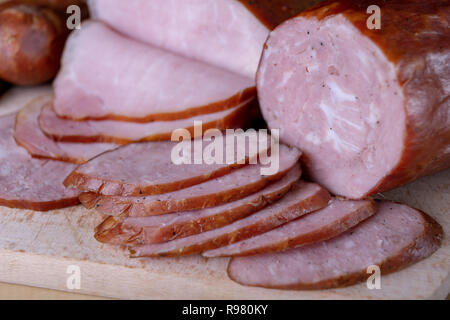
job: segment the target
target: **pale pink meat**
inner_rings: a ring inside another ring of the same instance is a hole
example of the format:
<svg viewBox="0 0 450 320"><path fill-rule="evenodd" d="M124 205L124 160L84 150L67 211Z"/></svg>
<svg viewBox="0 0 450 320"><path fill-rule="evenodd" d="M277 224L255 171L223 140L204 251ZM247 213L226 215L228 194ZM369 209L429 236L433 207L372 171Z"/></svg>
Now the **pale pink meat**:
<svg viewBox="0 0 450 320"><path fill-rule="evenodd" d="M63 161L77 163L83 163L96 156L104 152L118 147L118 145L106 143L88 143L90 144L55 142L44 134L41 130L38 123L38 118L42 108L52 103L52 96L43 96L32 101L17 114L14 135L17 143L28 151L33 157L44 158Z"/></svg>
<svg viewBox="0 0 450 320"><path fill-rule="evenodd" d="M350 285L368 278L367 267L375 265L380 266L382 275L398 270L429 256L439 247L442 236L442 229L434 220L422 213L405 205L387 202L383 202L379 205L377 214L363 222L356 227L337 237L324 242L290 250L284 252L234 258L229 264L228 272L231 279L245 285L273 288L296 289L319 289L337 287Z"/></svg>
<svg viewBox="0 0 450 320"><path fill-rule="evenodd" d="M54 83L55 95L54 109L58 115L74 119L109 119L135 121L172 120L191 117L195 115L215 112L233 107L254 96L254 80L225 70L154 47L127 38L99 22L92 21L83 24L82 28L71 35L66 45L61 69Z"/></svg>
<svg viewBox="0 0 450 320"><path fill-rule="evenodd" d="M325 207L331 199L327 191L318 185L304 182L299 182L291 191L280 200L260 211L244 219L239 220L231 224L224 227L188 237L175 240L160 244L155 244L131 247L130 252L133 257L156 256L176 256L194 254L220 247L264 233L308 213Z"/></svg>
<svg viewBox="0 0 450 320"><path fill-rule="evenodd" d="M308 158L307 165L313 179L321 183L333 193L354 198L361 198L392 169L402 153L403 145L403 133L405 129L405 117L400 86L395 80L395 66L387 61L379 49L342 17L338 16L332 20L325 23L312 19L296 18L288 21L274 31L268 41L257 80L263 115L271 128L279 128L281 137L284 142L301 147ZM383 112L383 105L390 105L391 112ZM378 144L384 148L377 148Z"/></svg>
<svg viewBox="0 0 450 320"><path fill-rule="evenodd" d="M156 215L181 211L194 210L216 206L224 203L240 199L260 190L272 182L280 179L292 168L298 164L301 153L298 149L281 146L280 151L279 167L275 174L266 176L261 175L261 169L265 165L257 164L251 164L239 169L234 170L230 173L220 177L176 191L158 195L134 197L118 196L108 196L92 194L84 195L80 197L82 203L89 208L94 208L98 211L104 214L116 216L122 215L134 217ZM297 169L301 172L301 168Z"/></svg>
<svg viewBox="0 0 450 320"><path fill-rule="evenodd" d="M93 18L106 22L121 32L129 36L165 49L180 53L186 56L210 63L254 79L263 45L269 33L269 29L264 25L239 1L231 0L126 0L96 0L88 2Z"/></svg>
<svg viewBox="0 0 450 320"><path fill-rule="evenodd" d="M375 214L376 210L374 203L370 200L343 200L333 199L331 203L325 208L307 215L266 233L233 244L228 246L209 251L202 253L205 257L236 256L245 256L263 253L282 251L291 248L298 247L330 239L342 233L355 226L364 220Z"/></svg>
<svg viewBox="0 0 450 320"><path fill-rule="evenodd" d="M78 142L106 141L110 142L125 143L141 141L147 141L170 140L172 132L178 129L190 129L194 127L194 121L201 121L204 132L210 128L215 128L221 130L228 128L244 127L250 123L256 111L255 98L242 103L235 107L222 111L203 115L199 115L192 118L169 121L157 121L145 123L128 122L108 120L98 121L75 121L58 117L54 111L52 105L48 105L42 109L39 119L39 124L42 130L48 135L59 141Z"/></svg>
<svg viewBox="0 0 450 320"><path fill-rule="evenodd" d="M11 207L44 211L66 207L78 204L78 190L64 187L63 181L68 174L75 168L74 164L57 161L34 159L30 156L24 148L18 146L14 139L14 125L17 114L12 114L0 118L0 205Z"/></svg>

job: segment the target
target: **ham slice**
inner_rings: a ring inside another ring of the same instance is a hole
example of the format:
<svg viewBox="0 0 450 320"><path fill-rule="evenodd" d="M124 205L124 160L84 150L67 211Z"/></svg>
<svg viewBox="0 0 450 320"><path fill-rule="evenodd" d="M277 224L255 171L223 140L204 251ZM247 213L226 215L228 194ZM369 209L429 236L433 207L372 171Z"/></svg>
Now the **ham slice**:
<svg viewBox="0 0 450 320"><path fill-rule="evenodd" d="M239 134L234 136L234 151L232 159L227 159L227 152L223 152L223 159L218 163L209 164L205 163L195 165L196 153L196 144L200 142L200 148L204 149L216 141L208 142L204 140L196 140L189 142L191 146L191 152L190 157L192 164L177 165L172 160L172 153L175 147L180 144L173 142L154 142L131 144L105 153L80 166L69 175L65 181L65 186L72 186L84 191L108 195L138 196L167 193L192 186L229 173L232 169L242 167L251 162L256 162L259 155L267 154L271 145L254 146L251 141L245 139L247 146L244 152L237 147ZM228 146L227 139L223 138L223 147Z"/></svg>
<svg viewBox="0 0 450 320"><path fill-rule="evenodd" d="M258 95L263 115L270 128L280 129L281 142L301 148L305 155L304 167L310 177L335 194L354 199L362 198L382 192L450 167L450 30L449 26L450 6L448 1L418 1L396 0L380 2L381 16L381 30L368 30L367 25L370 20L366 12L368 7L374 3L369 0L355 1L330 1L304 12L279 26L271 33L263 53L257 79Z"/></svg>
<svg viewBox="0 0 450 320"><path fill-rule="evenodd" d="M202 114L211 113L231 108L255 96L254 79L244 77L204 63L128 39L99 22L87 22L69 37L63 57L62 68L54 83L55 95L54 110L60 116L78 120L87 119L107 119L143 122L158 120L173 120L187 118Z"/></svg>
<svg viewBox="0 0 450 320"><path fill-rule="evenodd" d="M209 251L203 253L203 256L210 258L224 256L245 256L285 250L291 248L302 246L330 239L355 226L364 220L375 214L376 210L374 202L370 200L362 200L356 201L335 199L325 208L288 223L276 229L252 238L224 247Z"/></svg>
<svg viewBox="0 0 450 320"><path fill-rule="evenodd" d="M78 190L63 187L63 179L75 168L74 164L57 161L34 159L23 148L18 146L13 137L16 114L12 114L0 118L0 205L15 208L27 209L41 211L45 211L72 206L78 204Z"/></svg>
<svg viewBox="0 0 450 320"><path fill-rule="evenodd" d="M320 1L316 0L260 0L256 1L242 0L127 0L91 0L89 4L90 12L94 19L102 20L128 36L181 54L190 57L242 74L250 78L254 78L264 43L271 29L283 21L311 5Z"/></svg>
<svg viewBox="0 0 450 320"><path fill-rule="evenodd" d="M282 199L268 207L248 217L221 228L160 244L155 244L130 247L131 257L170 256L180 256L194 254L224 246L264 233L308 213L325 207L331 199L330 194L324 189L318 185L312 183L300 182L286 195Z"/></svg>
<svg viewBox="0 0 450 320"><path fill-rule="evenodd" d="M57 141L72 142L109 142L123 144L132 142L151 141L170 140L173 131L182 128L187 129L194 137L194 121L201 121L203 131L214 128L221 130L229 128L245 128L249 126L252 120L259 118L259 109L256 99L251 99L242 103L235 107L222 111L209 114L201 115L186 119L170 121L157 121L146 123L138 123L108 120L100 121L75 121L58 117L54 111L52 105L48 105L43 108L39 118L39 124L43 132Z"/></svg>
<svg viewBox="0 0 450 320"><path fill-rule="evenodd" d="M118 146L114 144L98 143L87 144L75 143L59 143L54 141L45 135L40 129L38 122L39 115L43 107L47 105L51 105L52 96L43 96L35 99L31 102L17 114L14 135L17 143L28 151L32 157L51 159L76 163L83 163L96 156L106 151L111 150Z"/></svg>
<svg viewBox="0 0 450 320"><path fill-rule="evenodd" d="M260 287L286 289L324 289L348 286L368 279L367 267L374 265L379 266L383 275L396 271L431 255L440 245L443 234L442 227L430 217L419 211L404 205L388 202L384 202L379 205L377 214L353 229L337 237L321 243L289 250L285 252L233 258L228 267L228 273L231 279L241 284Z"/></svg>
<svg viewBox="0 0 450 320"><path fill-rule="evenodd" d="M280 180L271 184L262 190L239 200L210 208L184 212L147 217L133 217L122 219L115 217L109 217L101 224L96 229L95 237L98 241L113 244L134 244L132 245L159 243L177 239L219 228L244 218L257 211L261 210L265 207L281 199L292 187L299 179L301 175L301 171L297 165L287 173L287 175Z"/></svg>
<svg viewBox="0 0 450 320"><path fill-rule="evenodd" d="M280 151L280 158L278 170L276 174L265 176L260 175L262 165L258 164L246 166L242 168L234 170L230 173L224 176L207 181L193 186L172 192L159 195L139 197L107 196L99 195L92 193L84 193L79 197L83 205L88 208L94 208L99 212L109 215L118 216L120 215L134 217L140 217L147 216L213 207L225 203L237 200L259 191L270 183L279 179L285 175L292 167L297 166L297 170L301 172L300 168L297 164L301 154L297 149L292 149L286 146L281 146Z"/></svg>

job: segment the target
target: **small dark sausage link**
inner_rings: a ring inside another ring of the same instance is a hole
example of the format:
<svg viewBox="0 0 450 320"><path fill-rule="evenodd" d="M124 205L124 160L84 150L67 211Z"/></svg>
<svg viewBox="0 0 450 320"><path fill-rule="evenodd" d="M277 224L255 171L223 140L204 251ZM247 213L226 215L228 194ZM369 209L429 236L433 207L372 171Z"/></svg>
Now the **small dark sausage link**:
<svg viewBox="0 0 450 320"><path fill-rule="evenodd" d="M59 69L61 56L65 41L69 30L66 28L63 15L49 8L35 5L25 4L19 1L10 1L0 5L0 78L5 81L18 85L33 85L47 82L53 78Z"/></svg>

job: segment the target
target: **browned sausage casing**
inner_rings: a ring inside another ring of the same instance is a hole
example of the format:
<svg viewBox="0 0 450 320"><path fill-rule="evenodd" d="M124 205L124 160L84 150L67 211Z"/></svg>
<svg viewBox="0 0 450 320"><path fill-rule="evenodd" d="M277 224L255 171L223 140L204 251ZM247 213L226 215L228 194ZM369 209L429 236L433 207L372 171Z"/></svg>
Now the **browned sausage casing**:
<svg viewBox="0 0 450 320"><path fill-rule="evenodd" d="M45 7L30 5L14 1L0 4L0 78L8 82L18 85L33 85L47 82L55 76L59 68L61 56L68 30L65 25L63 16L56 13L51 9Z"/></svg>

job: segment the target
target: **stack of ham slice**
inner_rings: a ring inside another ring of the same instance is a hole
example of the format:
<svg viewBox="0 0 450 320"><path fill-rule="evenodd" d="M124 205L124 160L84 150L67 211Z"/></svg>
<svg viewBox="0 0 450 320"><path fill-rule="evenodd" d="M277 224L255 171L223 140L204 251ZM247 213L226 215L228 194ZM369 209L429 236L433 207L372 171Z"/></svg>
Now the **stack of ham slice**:
<svg viewBox="0 0 450 320"><path fill-rule="evenodd" d="M5 147L2 159L2 190L0 203L8 206L41 210L50 210L78 203L78 191L63 186L62 182L75 168L74 164L81 164L105 152L133 142L170 140L173 132L178 129L186 129L194 137L202 134L209 129L244 128L260 117L256 96L254 74L242 73L215 63L178 52L174 53L157 44L139 42L128 34L115 31L107 25L115 22L104 20L104 22L86 22L80 30L73 32L66 45L61 69L54 83L54 92L33 100L16 115L3 119L2 143ZM287 172L283 172L273 177L258 181L254 179L241 189L243 197L257 191ZM231 201L238 196L225 192L215 202ZM269 32L264 27L264 37L249 35L262 43ZM252 55L252 64L256 66L261 48ZM16 181L7 180L11 170L16 171ZM105 9L95 9L96 13L106 12ZM218 172L223 175L226 170L218 168ZM196 123L201 124L200 131L196 130ZM121 4L117 3L112 7L119 8ZM91 10L97 4L91 2ZM247 15L249 21L256 18ZM247 10L243 5L239 10ZM48 194L44 191L49 185ZM38 183L41 179L47 183ZM53 171L49 175L47 169Z"/></svg>
<svg viewBox="0 0 450 320"><path fill-rule="evenodd" d="M231 256L228 275L241 284L276 288L311 289L345 286L363 280L368 266L379 265L383 274L397 270L429 256L439 247L443 230L433 219L418 211L403 205L387 202L376 202L370 199L348 200L332 197L328 191L319 185L300 180L301 170L298 162L301 154L297 149L281 145L279 149L279 171L269 176L261 176L261 163L247 164L270 149L260 147L256 153L245 153L246 162L239 164L237 160L226 164L188 164L174 165L169 157L176 143L170 142L151 142L130 145L105 153L82 165L72 172L65 181L65 186L78 188L82 193L80 197L82 204L106 216L104 221L95 229L95 238L100 242L128 247L131 257L170 257L199 254L209 258ZM207 142L201 141L204 147Z"/></svg>

